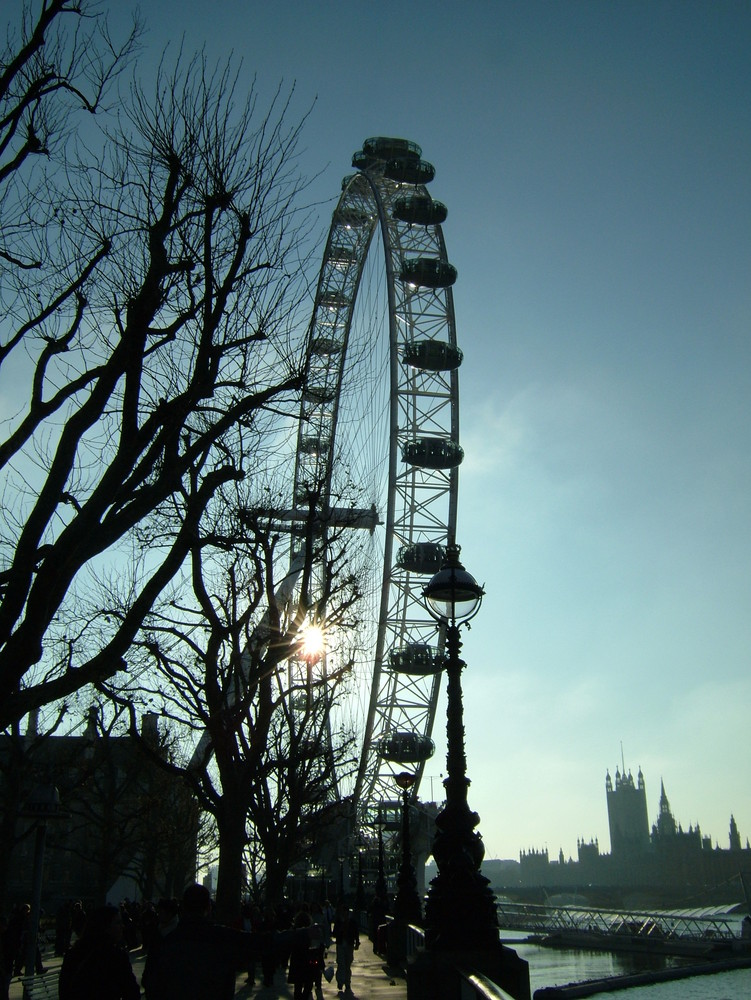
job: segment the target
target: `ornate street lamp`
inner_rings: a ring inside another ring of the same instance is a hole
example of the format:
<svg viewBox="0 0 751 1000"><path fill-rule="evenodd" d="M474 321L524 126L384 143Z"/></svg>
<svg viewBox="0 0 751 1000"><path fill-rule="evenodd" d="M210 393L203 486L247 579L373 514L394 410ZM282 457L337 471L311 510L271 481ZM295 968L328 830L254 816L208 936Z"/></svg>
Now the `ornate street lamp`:
<svg viewBox="0 0 751 1000"><path fill-rule="evenodd" d="M339 867L339 899L342 900L345 896L345 870L346 858L344 855L340 855L338 859Z"/></svg>
<svg viewBox="0 0 751 1000"><path fill-rule="evenodd" d="M357 866L357 882L355 900L355 907L358 912L364 910L365 900L364 872L363 870L363 854L362 845L358 843Z"/></svg>
<svg viewBox="0 0 751 1000"><path fill-rule="evenodd" d="M385 900L387 895L387 883L385 875L385 865L383 835L382 817L379 816L378 841L378 872L375 884L375 894Z"/></svg>
<svg viewBox="0 0 751 1000"><path fill-rule="evenodd" d="M480 834L474 830L479 822L478 814L470 810L467 797L468 781L464 741L463 700L461 685L461 670L466 665L459 655L461 649L460 626L470 621L479 610L485 591L459 562L459 546L451 543L447 548L444 564L423 589L426 609L445 631L446 640L447 708L447 776L443 783L446 791L445 807L436 819L437 832L431 849L439 871L430 886L425 909L426 947L432 950L472 950L497 949L499 945L497 916L494 897L487 880L481 873L484 846Z"/></svg>
<svg viewBox="0 0 751 1000"><path fill-rule="evenodd" d="M412 864L409 816L409 793L417 778L412 772L403 771L395 776L395 780L402 792L402 859L397 881L398 889L394 902L394 917L409 924L420 924L422 916L420 900L417 890L417 882L415 870Z"/></svg>

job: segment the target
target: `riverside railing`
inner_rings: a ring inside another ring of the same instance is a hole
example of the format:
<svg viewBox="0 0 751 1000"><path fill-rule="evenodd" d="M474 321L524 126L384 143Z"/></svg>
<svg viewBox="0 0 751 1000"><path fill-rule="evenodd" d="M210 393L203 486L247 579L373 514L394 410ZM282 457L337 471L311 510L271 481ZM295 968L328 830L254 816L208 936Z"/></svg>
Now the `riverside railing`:
<svg viewBox="0 0 751 1000"><path fill-rule="evenodd" d="M415 925L409 924L406 929L406 960L408 960L417 953L425 950L425 937L423 929Z"/></svg>
<svg viewBox="0 0 751 1000"><path fill-rule="evenodd" d="M552 934L563 931L587 932L610 936L625 935L641 938L690 941L734 941L740 937L740 928L735 928L732 921L724 916L707 916L671 911L655 912L628 910L607 910L583 907L558 907L535 904L516 904L504 901L497 903L498 920L502 928L528 931L538 934Z"/></svg>
<svg viewBox="0 0 751 1000"><path fill-rule="evenodd" d="M460 1000L515 1000L509 994L483 975L459 969L461 979L460 988Z"/></svg>
<svg viewBox="0 0 751 1000"><path fill-rule="evenodd" d="M511 995L485 976L461 968L457 968L460 978L460 990L457 1000L515 1000ZM406 928L406 958L405 965L409 963L410 959L425 950L425 936L423 928L410 924Z"/></svg>

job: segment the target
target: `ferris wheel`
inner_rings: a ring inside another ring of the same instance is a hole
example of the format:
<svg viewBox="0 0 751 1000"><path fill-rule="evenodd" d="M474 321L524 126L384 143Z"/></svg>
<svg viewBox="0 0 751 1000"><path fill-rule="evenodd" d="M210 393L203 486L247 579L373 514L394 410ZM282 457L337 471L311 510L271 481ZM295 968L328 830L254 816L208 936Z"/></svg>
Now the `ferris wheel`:
<svg viewBox="0 0 751 1000"><path fill-rule="evenodd" d="M395 775L407 767L415 774L414 796L434 747L431 737L439 692L442 661L442 637L436 642L435 625L422 607L422 586L441 566L446 545L455 535L459 467L464 454L459 444L458 371L463 355L457 346L452 290L457 274L448 259L441 226L448 210L426 190L436 173L415 142L379 136L366 140L351 162L356 172L344 178L326 241L307 340L305 378L296 443L293 506L300 512L314 510L322 523L362 532L369 568L363 627L339 710L359 734L359 764L336 792L354 803L359 822L368 823L368 811L395 798ZM290 580L302 560L301 542L292 537Z"/></svg>

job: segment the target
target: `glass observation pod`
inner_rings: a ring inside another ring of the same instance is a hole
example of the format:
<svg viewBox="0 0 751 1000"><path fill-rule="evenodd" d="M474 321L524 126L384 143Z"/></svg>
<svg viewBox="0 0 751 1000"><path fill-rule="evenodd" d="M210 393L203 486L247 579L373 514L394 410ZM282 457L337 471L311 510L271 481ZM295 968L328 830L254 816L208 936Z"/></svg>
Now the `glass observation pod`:
<svg viewBox="0 0 751 1000"><path fill-rule="evenodd" d="M383 739L379 745L379 753L383 759L391 762L403 764L418 764L429 760L435 752L435 744L430 737L414 732L394 732Z"/></svg>
<svg viewBox="0 0 751 1000"><path fill-rule="evenodd" d="M303 401L317 405L321 405L332 402L336 397L336 388L323 386L310 386L303 390Z"/></svg>
<svg viewBox="0 0 751 1000"><path fill-rule="evenodd" d="M368 212L353 206L345 205L341 207L336 216L336 223L347 228L363 228L371 224L372 218Z"/></svg>
<svg viewBox="0 0 751 1000"><path fill-rule="evenodd" d="M396 557L396 565L401 569L411 573L433 575L441 569L444 559L445 551L442 545L432 542L418 542L411 545L402 546L399 550Z"/></svg>
<svg viewBox="0 0 751 1000"><path fill-rule="evenodd" d="M438 648L424 643L412 643L398 649L391 650L389 654L389 667L397 673L419 676L431 675L439 672L444 665L445 658Z"/></svg>
<svg viewBox="0 0 751 1000"><path fill-rule="evenodd" d="M420 257L403 260L399 277L404 282L417 286L432 288L444 288L452 286L457 278L457 269L448 262L435 258Z"/></svg>
<svg viewBox="0 0 751 1000"><path fill-rule="evenodd" d="M367 153L363 150L359 150L353 154L351 164L358 170L365 170L374 164L383 160L383 157L375 156Z"/></svg>
<svg viewBox="0 0 751 1000"><path fill-rule="evenodd" d="M404 443L402 450L402 458L404 462L423 468L438 470L455 468L460 465L463 460L464 454L462 447L457 443L448 439L425 437Z"/></svg>
<svg viewBox="0 0 751 1000"><path fill-rule="evenodd" d="M301 437L300 441L299 450L303 455L316 456L327 453L329 448L329 440L312 434L311 436Z"/></svg>
<svg viewBox="0 0 751 1000"><path fill-rule="evenodd" d="M323 356L337 355L343 351L343 341L334 338L318 337L313 340L311 344L311 352L316 355Z"/></svg>
<svg viewBox="0 0 751 1000"><path fill-rule="evenodd" d="M364 141L362 150L356 152L352 158L352 166L360 170L366 169L374 163L380 161L396 159L415 162L421 160L422 150L418 144L406 139L386 137L373 137Z"/></svg>
<svg viewBox="0 0 751 1000"><path fill-rule="evenodd" d="M333 310L344 308L349 305L351 299L338 290L323 290L320 295L318 301L320 305Z"/></svg>
<svg viewBox="0 0 751 1000"><path fill-rule="evenodd" d="M429 162L422 160L414 160L403 158L396 158L387 161L383 169L384 177L396 182L417 185L424 185L429 183L435 178L435 167Z"/></svg>
<svg viewBox="0 0 751 1000"><path fill-rule="evenodd" d="M385 137L370 137L363 142L363 152L383 159L396 156L405 158L420 159L422 155L422 148L413 141L401 138Z"/></svg>
<svg viewBox="0 0 751 1000"><path fill-rule="evenodd" d="M335 266L340 267L344 267L357 260L357 252L354 248L347 246L332 246L329 251L329 260Z"/></svg>
<svg viewBox="0 0 751 1000"><path fill-rule="evenodd" d="M376 822L385 832L395 832L401 830L402 822L402 805L401 801L387 800L379 803Z"/></svg>
<svg viewBox="0 0 751 1000"><path fill-rule="evenodd" d="M456 346L443 341L429 340L407 342L402 349L402 361L411 368L436 372L452 371L459 368L463 359L463 352Z"/></svg>
<svg viewBox="0 0 751 1000"><path fill-rule="evenodd" d="M447 206L441 202L431 199L428 195L415 194L395 199L392 210L392 215L396 220L407 223L427 226L442 224L447 218Z"/></svg>
<svg viewBox="0 0 751 1000"><path fill-rule="evenodd" d="M378 137L364 141L363 149L353 153L352 166L359 170L366 170L377 164L383 164L383 176L398 183L407 183L416 185L430 183L435 175L435 169L433 165L421 159L422 150L418 145L408 140L382 137Z"/></svg>
<svg viewBox="0 0 751 1000"><path fill-rule="evenodd" d="M307 513L311 505L320 500L320 488L316 488L313 482L302 482L296 490L294 494L294 503L296 508ZM320 524L315 526L315 530L320 531L324 525ZM301 534L307 529L303 528Z"/></svg>

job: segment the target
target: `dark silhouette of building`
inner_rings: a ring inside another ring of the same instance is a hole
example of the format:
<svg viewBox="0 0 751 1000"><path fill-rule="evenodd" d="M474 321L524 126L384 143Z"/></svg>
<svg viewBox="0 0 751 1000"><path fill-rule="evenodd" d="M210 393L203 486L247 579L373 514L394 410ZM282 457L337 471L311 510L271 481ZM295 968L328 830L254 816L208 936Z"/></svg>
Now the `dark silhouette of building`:
<svg viewBox="0 0 751 1000"><path fill-rule="evenodd" d="M622 774L616 767L614 786L609 771L606 775L606 791L611 847L611 851L614 857L626 858L642 854L649 846L649 825L644 777L640 768L635 786L631 772Z"/></svg>
<svg viewBox="0 0 751 1000"><path fill-rule="evenodd" d="M126 898L154 898L177 895L195 875L199 809L186 787L143 753L142 741L148 742L160 754L163 748L155 716L145 716L140 741L128 734L105 731L95 709L90 710L84 732L79 735L38 735L33 717L25 732L0 735L0 806L4 820L0 826L0 850L4 862L0 867L0 912L15 903L29 900L34 862L34 820L25 806L40 786L56 786L62 810L48 822L44 866L42 907L52 913L66 900L81 899L89 906Z"/></svg>
<svg viewBox="0 0 751 1000"><path fill-rule="evenodd" d="M600 855L599 846L599 842L596 838L586 843L580 839L577 840L577 853L579 862L584 865L595 864Z"/></svg>
<svg viewBox="0 0 751 1000"><path fill-rule="evenodd" d="M741 851L741 838L733 815L731 813L730 822L730 849L736 851Z"/></svg>
<svg viewBox="0 0 751 1000"><path fill-rule="evenodd" d="M524 881L530 884L544 884L550 870L549 854L547 848L540 850L532 848L527 851L520 852L520 863Z"/></svg>
<svg viewBox="0 0 751 1000"><path fill-rule="evenodd" d="M747 838L744 848L734 817L730 817L728 847L712 846L712 837L703 835L698 824L683 828L673 815L662 780L657 819L649 830L646 783L640 768L636 780L625 768L616 770L614 782L608 770L605 782L611 846L610 854L601 853L598 840L577 840L577 859L565 860L560 852L557 861L550 861L547 849L521 851L517 879L492 882L498 892L512 892L516 889L533 894L539 890L540 896L565 891L586 896L595 904L687 906L742 902L744 898L743 874L751 885L751 847Z"/></svg>

